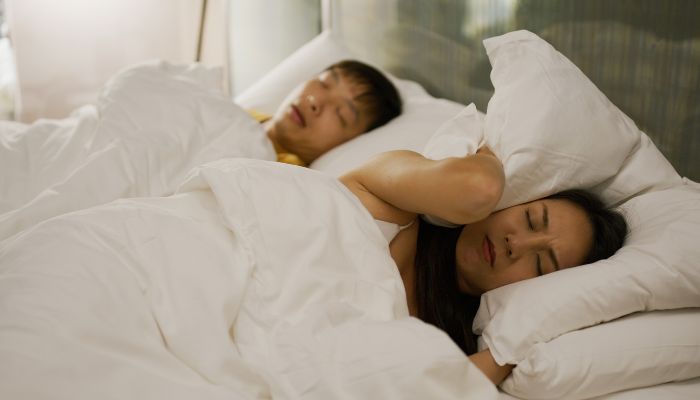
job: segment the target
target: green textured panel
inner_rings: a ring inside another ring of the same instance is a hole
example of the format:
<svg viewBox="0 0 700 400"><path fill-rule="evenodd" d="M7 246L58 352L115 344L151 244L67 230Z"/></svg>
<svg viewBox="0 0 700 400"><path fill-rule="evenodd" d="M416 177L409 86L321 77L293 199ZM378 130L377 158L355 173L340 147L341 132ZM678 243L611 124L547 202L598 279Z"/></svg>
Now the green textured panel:
<svg viewBox="0 0 700 400"><path fill-rule="evenodd" d="M352 50L388 69L399 76L421 82L432 94L466 103L473 102L484 112L494 89L489 80L490 66L481 42L485 38L518 29L533 31L552 44L578 66L609 98L644 130L682 175L700 182L700 0L466 0L335 0L333 4L333 28L341 33Z"/></svg>

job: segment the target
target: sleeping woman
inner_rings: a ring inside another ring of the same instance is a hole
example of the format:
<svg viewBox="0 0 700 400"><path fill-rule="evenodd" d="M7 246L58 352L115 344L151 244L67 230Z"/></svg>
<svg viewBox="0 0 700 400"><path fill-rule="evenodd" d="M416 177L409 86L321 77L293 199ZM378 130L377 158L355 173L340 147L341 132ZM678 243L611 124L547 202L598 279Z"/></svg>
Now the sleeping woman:
<svg viewBox="0 0 700 400"><path fill-rule="evenodd" d="M176 391L183 398L298 398L312 386L319 399L333 393L367 394L396 381L387 391L405 399L417 388L431 394L434 385L451 385L448 391L458 399L472 366L436 331L405 317L407 312L446 331L494 383L503 380L512 367L496 365L488 350L477 354L470 328L480 294L496 287L609 256L622 244L625 222L576 191L494 212L505 183L501 162L485 148L473 156L432 161L412 152L401 151L382 154L342 179L382 224L389 227L392 240L383 242L363 208L334 177L310 170L268 161L238 159L220 160L194 170L175 196L123 200L52 218L0 243L0 363L0 398L12 398L14 393L45 393L30 398L89 398L93 392L129 381L129 393L160 393L151 398L172 398ZM427 213L464 226L456 229L433 227L416 217ZM77 376L89 377L91 385L65 385ZM53 377L44 385L34 385L33 376ZM397 282L396 265L403 282Z"/></svg>
<svg viewBox="0 0 700 400"><path fill-rule="evenodd" d="M340 179L362 202L388 236L391 255L397 265L405 287L410 314L443 329L469 355L471 360L497 385L511 372L512 365L498 366L488 350L477 353L475 338L471 332L472 322L479 305L479 296L489 290L512 283L603 259L612 255L622 246L627 230L626 221L620 213L606 208L600 200L590 193L580 190L563 191L543 199L493 212L503 192L505 178L502 164L488 148L482 147L475 155L434 161L410 151L395 151L381 154ZM421 214L432 215L461 226L457 228L436 227L417 218Z"/></svg>

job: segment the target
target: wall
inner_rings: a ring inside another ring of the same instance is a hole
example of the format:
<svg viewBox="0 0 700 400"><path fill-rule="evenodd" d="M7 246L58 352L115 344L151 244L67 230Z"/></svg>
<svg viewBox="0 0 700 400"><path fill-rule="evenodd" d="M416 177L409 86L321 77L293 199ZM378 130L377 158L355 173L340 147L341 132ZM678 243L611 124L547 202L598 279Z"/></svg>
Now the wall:
<svg viewBox="0 0 700 400"><path fill-rule="evenodd" d="M604 94L645 132L681 175L700 182L700 52L700 0L659 1L655 0L434 0L332 0L332 25L353 52L382 66L399 77L419 81L431 94L468 104L472 102L484 112L494 90L490 80L491 66L482 44L483 39L519 29L530 30L546 40L578 66Z"/></svg>
<svg viewBox="0 0 700 400"><path fill-rule="evenodd" d="M200 18L201 0L5 0L8 22L15 52L21 96L21 110L18 120L29 122L41 117L59 118L67 115L76 107L95 101L100 89L107 79L125 66L148 59L158 58L176 62L190 62L194 60Z"/></svg>
<svg viewBox="0 0 700 400"><path fill-rule="evenodd" d="M321 28L321 13L320 0L235 0L230 3L229 12L229 55L232 68L231 86L234 95L239 94L295 50L318 34Z"/></svg>

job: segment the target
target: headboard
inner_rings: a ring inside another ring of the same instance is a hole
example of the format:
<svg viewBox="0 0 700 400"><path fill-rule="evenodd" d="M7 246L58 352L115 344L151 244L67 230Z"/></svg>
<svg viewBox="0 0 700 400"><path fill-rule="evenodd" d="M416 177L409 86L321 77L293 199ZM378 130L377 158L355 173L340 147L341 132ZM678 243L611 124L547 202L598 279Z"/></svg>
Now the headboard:
<svg viewBox="0 0 700 400"><path fill-rule="evenodd" d="M527 29L544 38L577 65L610 99L645 131L682 176L700 182L700 1L692 0L585 0L332 0L324 2L330 26L354 53L387 69L398 76L420 82L431 94L468 104L472 102L484 112L493 91L489 77L490 65L481 43L483 39L517 29Z"/></svg>

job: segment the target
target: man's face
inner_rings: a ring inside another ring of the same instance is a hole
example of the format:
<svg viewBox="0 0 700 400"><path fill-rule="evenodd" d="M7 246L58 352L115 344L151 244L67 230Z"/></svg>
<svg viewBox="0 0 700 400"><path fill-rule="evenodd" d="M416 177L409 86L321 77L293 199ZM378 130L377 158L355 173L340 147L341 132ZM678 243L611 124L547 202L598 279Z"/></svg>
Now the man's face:
<svg viewBox="0 0 700 400"><path fill-rule="evenodd" d="M370 123L368 114L355 99L366 89L347 78L339 69L331 69L323 72L300 87L290 103L284 104L277 112L273 118L268 132L276 143L288 151L295 154L309 163L327 151L353 138L366 131Z"/></svg>

